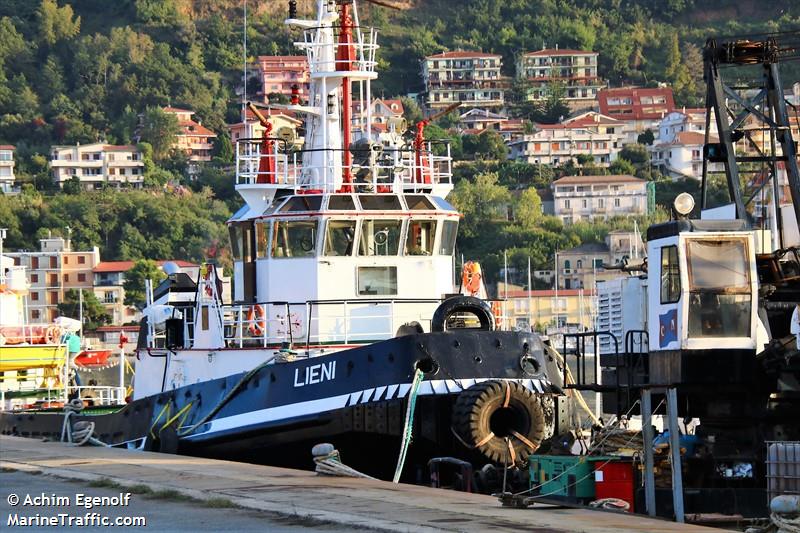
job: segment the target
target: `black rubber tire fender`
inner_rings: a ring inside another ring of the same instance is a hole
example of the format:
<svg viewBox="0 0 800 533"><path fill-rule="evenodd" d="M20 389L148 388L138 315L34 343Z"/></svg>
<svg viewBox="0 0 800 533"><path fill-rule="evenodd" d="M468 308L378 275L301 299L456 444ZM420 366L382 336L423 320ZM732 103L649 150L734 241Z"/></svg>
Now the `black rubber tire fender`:
<svg viewBox="0 0 800 533"><path fill-rule="evenodd" d="M526 463L530 454L536 451L544 438L545 428L545 419L539 398L519 382L491 380L476 384L461 393L455 402L453 418L453 430L467 447L476 449L492 462L499 464L506 462L520 465ZM508 432L507 437L495 435L492 429L492 416L500 409L506 410L501 416L505 417L505 424L518 435Z"/></svg>
<svg viewBox="0 0 800 533"><path fill-rule="evenodd" d="M494 330L494 316L490 304L482 299L470 296L455 296L447 299L438 306L433 315L431 322L431 332L443 332L450 317L457 313L469 313L475 315L478 319L480 323L480 330Z"/></svg>

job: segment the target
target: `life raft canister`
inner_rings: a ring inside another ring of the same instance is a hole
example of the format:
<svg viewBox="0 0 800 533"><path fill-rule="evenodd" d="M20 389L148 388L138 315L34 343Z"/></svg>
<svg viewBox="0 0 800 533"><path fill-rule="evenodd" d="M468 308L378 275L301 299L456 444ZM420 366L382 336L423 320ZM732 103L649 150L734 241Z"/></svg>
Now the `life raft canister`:
<svg viewBox="0 0 800 533"><path fill-rule="evenodd" d="M545 431L545 418L540 401L531 391L518 382L510 381L491 380L476 384L462 392L457 398L454 409L452 431L465 446L479 451L490 460L496 463L521 464L527 462L528 456L538 449L544 437Z"/></svg>

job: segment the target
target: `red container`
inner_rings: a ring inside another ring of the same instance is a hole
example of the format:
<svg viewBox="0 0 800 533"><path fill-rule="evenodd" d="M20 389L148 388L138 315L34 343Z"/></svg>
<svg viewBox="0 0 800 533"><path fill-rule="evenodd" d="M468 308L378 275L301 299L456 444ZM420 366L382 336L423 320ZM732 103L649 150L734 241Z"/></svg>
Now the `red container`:
<svg viewBox="0 0 800 533"><path fill-rule="evenodd" d="M621 461L601 462L595 463L595 499L615 498L629 502L629 512L633 512L634 508L634 500L635 478L633 465L632 461L620 460Z"/></svg>

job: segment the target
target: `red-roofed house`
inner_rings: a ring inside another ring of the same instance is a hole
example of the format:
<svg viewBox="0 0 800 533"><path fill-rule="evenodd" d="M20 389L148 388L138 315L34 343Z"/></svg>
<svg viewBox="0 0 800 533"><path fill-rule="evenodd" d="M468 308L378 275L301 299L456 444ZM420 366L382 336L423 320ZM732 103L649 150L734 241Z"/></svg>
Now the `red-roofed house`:
<svg viewBox="0 0 800 533"><path fill-rule="evenodd" d="M15 147L11 145L0 145L0 192L6 194L12 192L15 179L14 170L14 153Z"/></svg>
<svg viewBox="0 0 800 533"><path fill-rule="evenodd" d="M292 92L292 87L296 85L302 101L306 100L309 94L310 72L307 57L303 56L259 56L258 60L262 85L259 95L266 104L269 94L275 93L290 97Z"/></svg>
<svg viewBox="0 0 800 533"><path fill-rule="evenodd" d="M556 83L562 86L564 91L564 101L573 111L581 109L591 108L596 105L597 94L605 85L597 74L598 52L568 49L556 49L543 49L518 55L516 67L516 77L527 81L527 99L533 101L544 101L549 95L553 84Z"/></svg>
<svg viewBox="0 0 800 533"><path fill-rule="evenodd" d="M112 324L119 325L139 320L141 316L140 312L134 307L124 305L125 292L123 286L125 279L125 273L134 266L135 261L104 261L98 263L92 270L94 279L93 292L112 317ZM171 260L194 280L197 277L199 266L190 262L179 260ZM161 270L168 260L158 260L157 264Z"/></svg>
<svg viewBox="0 0 800 533"><path fill-rule="evenodd" d="M689 177L698 179L702 178L703 148L705 141L705 133L698 131L684 131L675 133L669 142L661 142L650 147L652 165L658 168L664 175L674 178L682 178ZM709 163L709 171L723 170L725 168L719 163ZM720 141L715 137L710 137L709 142L714 143Z"/></svg>
<svg viewBox="0 0 800 533"><path fill-rule="evenodd" d="M198 163L211 161L211 152L213 148L213 141L217 136L214 132L203 126L201 122L193 120L194 111L176 108L167 106L163 108L164 113L172 114L177 117L180 129L176 137L176 142L174 147L185 152L189 162L189 170L190 174L196 174L199 170Z"/></svg>
<svg viewBox="0 0 800 533"><path fill-rule="evenodd" d="M557 166L576 159L579 155L591 156L595 165L607 166L615 160L623 145L624 136L623 131L624 123L595 112L587 112L567 120L559 124L535 124L535 131L509 143L509 158L534 164L544 164Z"/></svg>
<svg viewBox="0 0 800 533"><path fill-rule="evenodd" d="M504 105L505 92L510 86L510 80L500 74L502 59L500 55L481 52L451 51L425 57L422 63L422 72L425 89L425 103L429 109L440 109L460 101L465 106L497 108Z"/></svg>
<svg viewBox="0 0 800 533"><path fill-rule="evenodd" d="M144 163L142 159L142 155L136 146L130 145L119 146L102 143L93 143L84 145L68 146L52 146L51 151L51 159L50 164L55 182L61 187L67 181L77 176L82 186L87 189L98 189L107 185L119 188L126 187L140 188L144 179Z"/></svg>
<svg viewBox="0 0 800 533"><path fill-rule="evenodd" d="M658 131L658 125L664 117L675 109L672 89L668 87L649 88L631 87L607 88L598 92L598 100L600 112L613 118L626 122L626 131L629 137L629 142L636 142L636 137L648 129L652 130L654 134Z"/></svg>
<svg viewBox="0 0 800 533"><path fill-rule="evenodd" d="M397 99L385 99L378 98L370 100L370 109L371 119L373 126L382 124L384 132L391 120L398 120L403 118L404 114L404 107L401 100ZM366 115L362 116L364 110L365 102L360 100L355 100L352 105L353 109L352 117L353 131L362 131L367 121ZM401 134L404 132L397 132Z"/></svg>
<svg viewBox="0 0 800 533"><path fill-rule="evenodd" d="M567 176L554 181L551 185L554 199L554 214L566 224L597 219L605 219L616 216L645 215L648 211L648 182L630 175L601 175L597 176Z"/></svg>

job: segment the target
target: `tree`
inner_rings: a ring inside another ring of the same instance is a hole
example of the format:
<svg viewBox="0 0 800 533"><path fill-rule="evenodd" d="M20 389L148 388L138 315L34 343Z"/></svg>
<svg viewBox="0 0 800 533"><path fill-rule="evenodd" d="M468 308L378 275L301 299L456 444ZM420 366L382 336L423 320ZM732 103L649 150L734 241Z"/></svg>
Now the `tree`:
<svg viewBox="0 0 800 533"><path fill-rule="evenodd" d="M154 287L167 277L154 260L141 259L135 262L133 267L125 273L125 280L123 286L125 293L124 304L128 306L135 306L141 309L145 307L145 280L151 279Z"/></svg>
<svg viewBox="0 0 800 533"><path fill-rule="evenodd" d="M619 154L619 157L632 163L636 166L645 165L649 164L650 158L648 150L646 146L642 144L628 144L623 147Z"/></svg>
<svg viewBox="0 0 800 533"><path fill-rule="evenodd" d="M174 114L166 113L159 107L147 107L143 115L140 133L140 140L149 143L152 147L153 160L157 163L165 160L169 155L176 141L176 136L179 131L178 119Z"/></svg>
<svg viewBox="0 0 800 533"><path fill-rule="evenodd" d="M71 178L65 181L62 187L62 192L66 194L76 195L81 193L82 188L79 176L72 176Z"/></svg>
<svg viewBox="0 0 800 533"><path fill-rule="evenodd" d="M227 133L221 133L214 141L214 155L221 163L232 163L234 159L234 149L230 138Z"/></svg>
<svg viewBox="0 0 800 533"><path fill-rule="evenodd" d="M653 145L654 141L654 135L652 130L648 128L642 133L638 135L637 140L637 144L648 145Z"/></svg>
<svg viewBox="0 0 800 533"><path fill-rule="evenodd" d="M633 175L636 170L635 166L629 161L625 159L620 157L615 160L609 167L610 174L619 175Z"/></svg>
<svg viewBox="0 0 800 533"><path fill-rule="evenodd" d="M463 138L463 149L466 154L472 154L477 157L479 156L484 159L502 160L506 159L508 152L508 148L500 134L494 130L483 130L480 134L474 135L465 135Z"/></svg>
<svg viewBox="0 0 800 533"><path fill-rule="evenodd" d="M68 4L60 8L55 0L42 0L37 14L39 21L39 34L44 43L51 46L60 40L72 38L79 34L81 21L80 17L74 17L74 13L72 7Z"/></svg>
<svg viewBox="0 0 800 533"><path fill-rule="evenodd" d="M85 330L93 330L102 325L110 323L111 317L97 297L91 290L84 290L82 295L83 303L83 325ZM81 296L78 290L74 289L68 289L65 294L63 301L57 305L58 311L61 316L77 319L81 316Z"/></svg>
<svg viewBox="0 0 800 533"><path fill-rule="evenodd" d="M531 187L525 190L518 196L514 205L514 218L516 222L526 229L532 229L536 227L537 223L542 218L542 204L541 199L535 189Z"/></svg>

